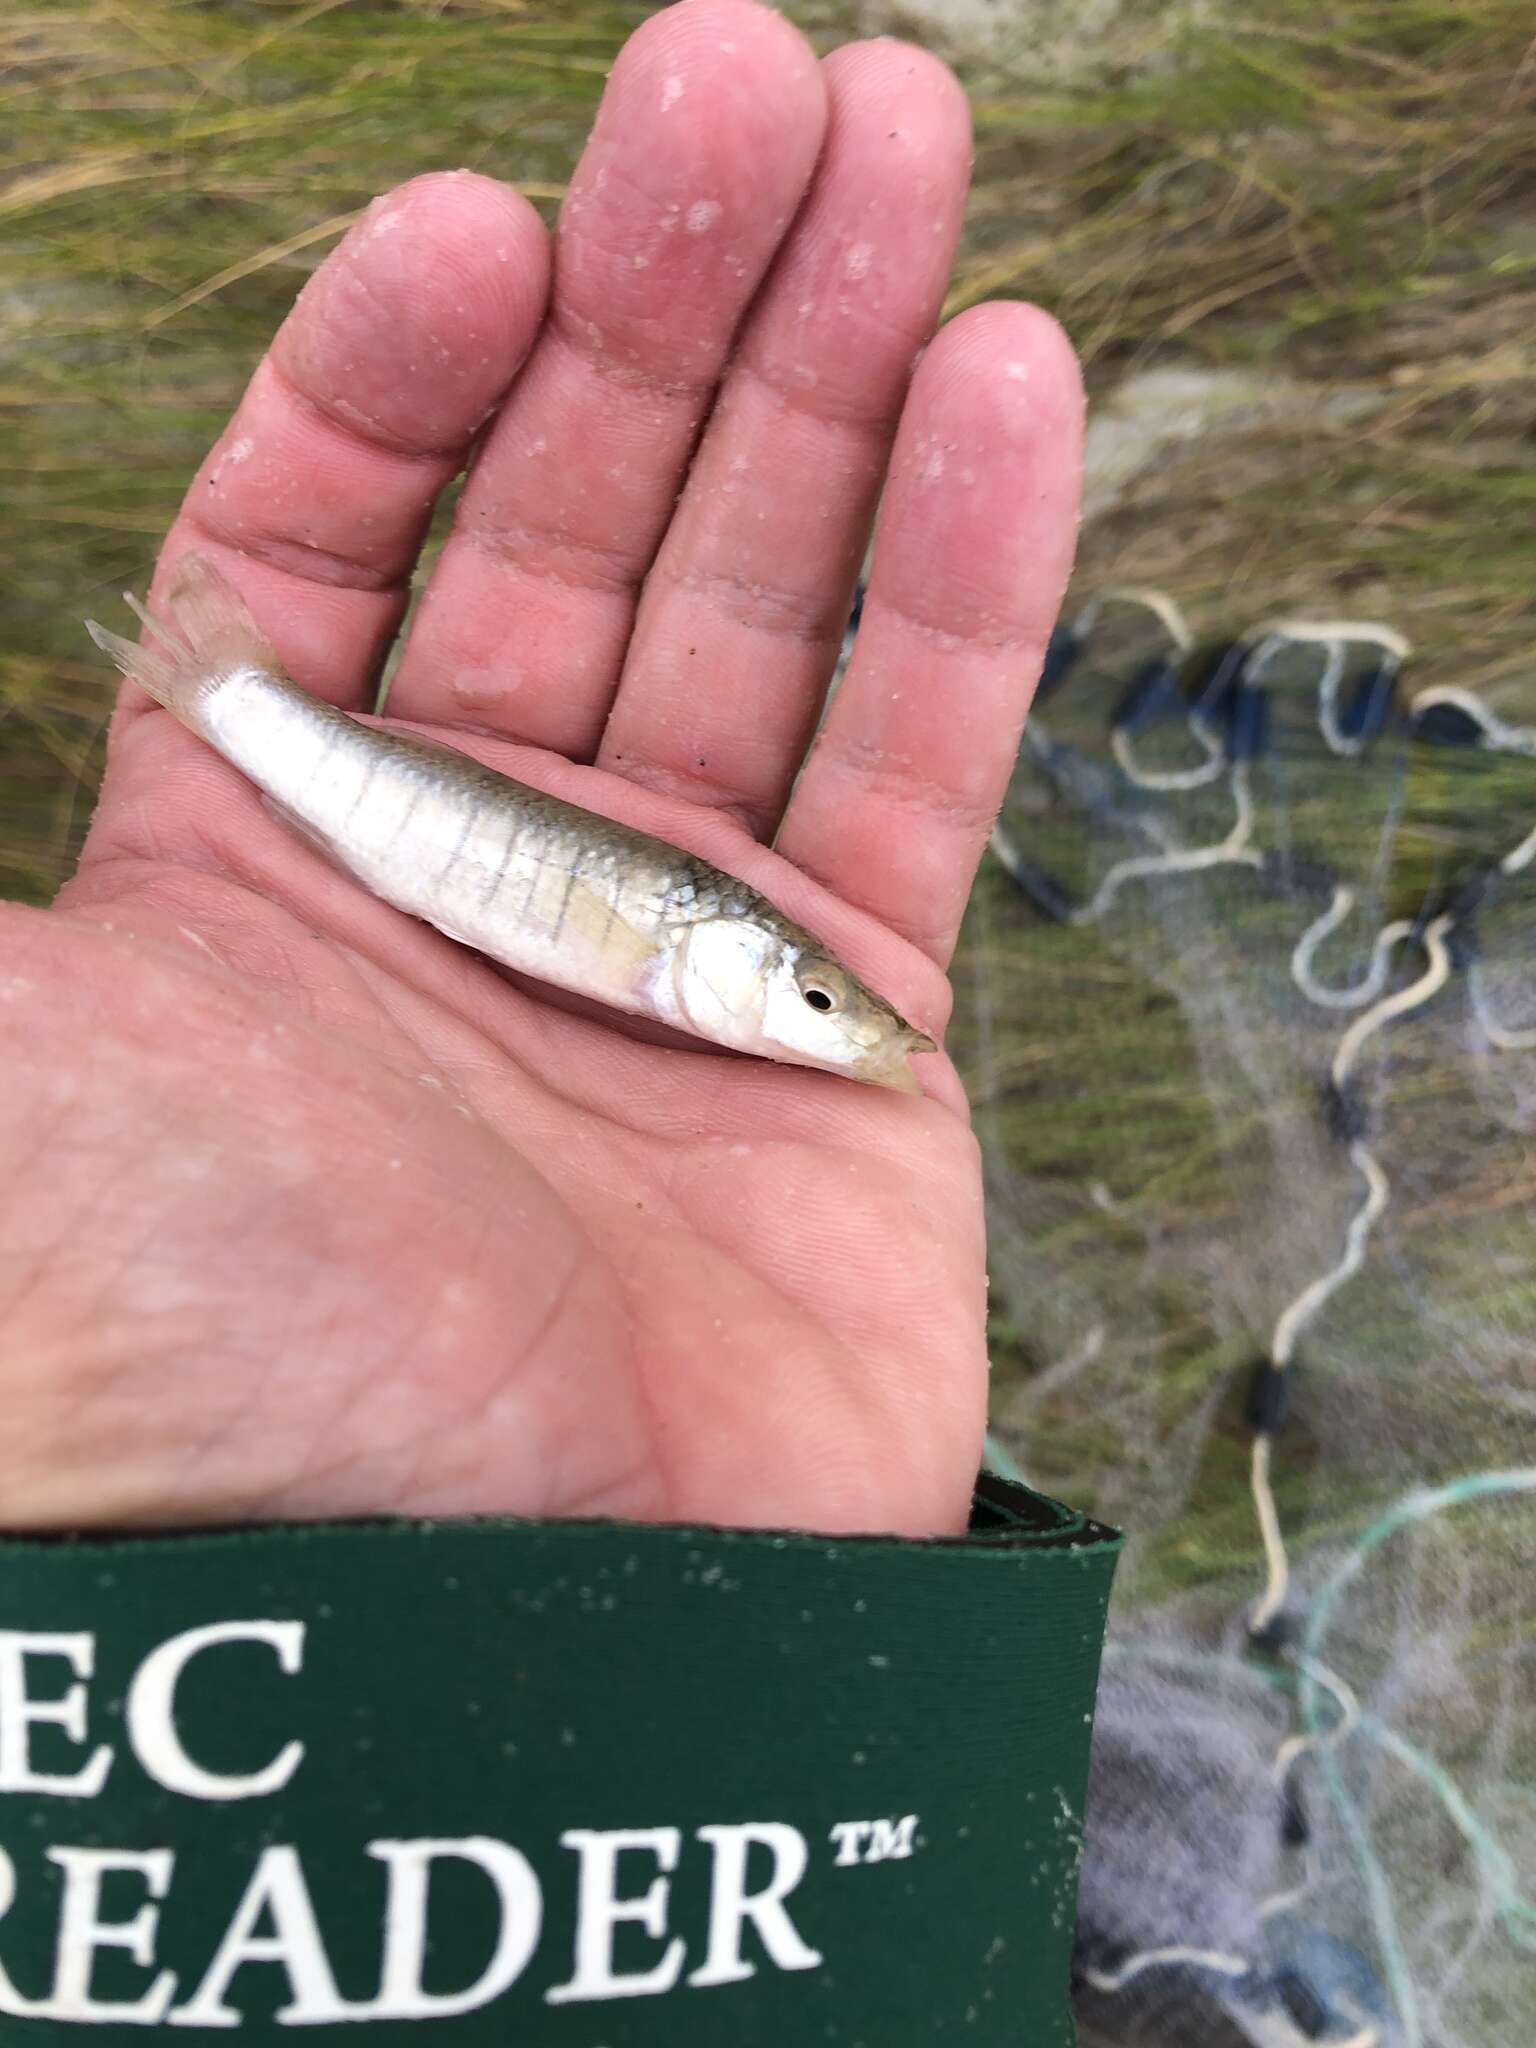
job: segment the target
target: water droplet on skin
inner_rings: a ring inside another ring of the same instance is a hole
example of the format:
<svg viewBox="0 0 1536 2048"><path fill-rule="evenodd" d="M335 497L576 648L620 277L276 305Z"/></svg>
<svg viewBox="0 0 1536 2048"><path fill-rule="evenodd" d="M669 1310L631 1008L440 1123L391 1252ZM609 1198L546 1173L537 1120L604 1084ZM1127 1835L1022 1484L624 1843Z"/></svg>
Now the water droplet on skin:
<svg viewBox="0 0 1536 2048"><path fill-rule="evenodd" d="M685 84L681 76L671 74L663 82L660 99L660 111L664 114L669 112L685 94Z"/></svg>
<svg viewBox="0 0 1536 2048"><path fill-rule="evenodd" d="M1030 370L1028 363L1023 361L1010 361L1004 365L1004 375L1007 380L1018 382L1025 382L1029 380Z"/></svg>

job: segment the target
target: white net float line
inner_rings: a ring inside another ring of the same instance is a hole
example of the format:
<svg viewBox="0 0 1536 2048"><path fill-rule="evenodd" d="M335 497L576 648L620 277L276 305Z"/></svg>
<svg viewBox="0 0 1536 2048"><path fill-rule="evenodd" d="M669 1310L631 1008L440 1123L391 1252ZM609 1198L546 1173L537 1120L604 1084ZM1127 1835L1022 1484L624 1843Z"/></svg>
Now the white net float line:
<svg viewBox="0 0 1536 2048"><path fill-rule="evenodd" d="M1138 1952L1111 1971L1090 1967L1081 1971L1085 1981L1101 1992L1118 1992L1151 1969L1179 1966L1206 1969L1226 1977L1241 1978L1251 1975L1252 1965L1249 1959L1237 1955L1191 1947L1172 1945L1166 1947Z"/></svg>
<svg viewBox="0 0 1536 2048"><path fill-rule="evenodd" d="M1357 1273L1363 1264L1371 1232L1390 1201L1390 1183L1378 1160L1361 1139L1351 1142L1349 1159L1366 1186L1365 1198L1348 1224L1341 1256L1334 1266L1308 1283L1277 1318L1267 1355L1270 1365L1280 1373L1291 1367L1298 1338L1337 1289ZM1423 1006L1445 985L1453 968L1446 936L1454 920L1446 914L1431 921L1420 940L1428 961L1419 979L1379 1001L1351 1024L1339 1043L1330 1069L1334 1086L1342 1095L1366 1041L1393 1019ZM1262 1632L1281 1612L1289 1589L1290 1567L1270 1479L1271 1434L1262 1430L1256 1433L1251 1461L1250 1482L1266 1563L1266 1585L1248 1620L1251 1632ZM1394 944L1412 929L1405 926L1397 935Z"/></svg>
<svg viewBox="0 0 1536 2048"><path fill-rule="evenodd" d="M1513 1049L1528 1049L1525 1026L1516 1029L1491 1006L1492 994L1474 959L1452 955L1446 938L1460 920L1475 922L1475 906L1465 893L1450 913L1422 927L1398 920L1375 935L1365 973L1351 985L1337 987L1317 978L1316 958L1326 940L1357 907L1353 894L1336 887L1328 909L1304 930L1293 951L1291 979L1301 995L1318 1010L1366 1010L1337 1043L1330 1071L1336 1090L1349 1087L1373 1032L1428 1000L1461 968L1482 1026L1493 1025L1487 1042ZM1335 1704L1321 1729L1310 1736L1291 1735L1277 1754L1276 1767L1288 1772L1313 1751L1330 1758L1349 1735L1352 1747L1381 1748L1433 1794L1478 1857L1477 1868L1486 1875L1485 1897L1498 1901L1511 1917L1511 1930L1525 1947L1536 1938L1536 1912L1509 1884L1513 1858L1486 1832L1466 1795L1442 1773L1435 1760L1358 1708L1344 1714L1338 1688L1342 1683L1315 1654L1307 1656L1306 1682L1315 1697L1328 1693ZM1309 2036L1336 2048L1346 2048L1338 2028L1357 2013L1360 2027L1347 2037L1350 2043L1382 2043L1384 2026L1394 2048L1425 2039L1425 2022L1412 2005L1413 1984L1393 1970L1389 1998L1362 2010L1358 1998L1336 1987L1328 1996L1324 2028ZM1338 647L1325 644L1351 622L1333 621L1320 626L1276 620L1275 628L1297 626L1297 638L1313 637L1323 649L1324 665L1318 688L1318 719L1321 736L1335 755L1360 754L1364 748L1341 729L1341 721L1354 724L1351 707L1339 705L1349 668ZM1423 693L1412 709L1416 712L1439 703L1455 706L1477 727L1478 747L1466 747L1466 734L1425 732L1424 741L1462 739L1464 752L1503 750L1528 756L1536 753L1536 731L1508 724L1466 691L1446 689ZM1164 848L1175 857L1118 863L1074 921L1087 924L1103 913L1125 882L1137 874L1192 872L1216 864L1210 857L1231 847L1232 833L1218 847L1195 850L1205 857L1189 862L1186 849ZM1339 1821L1368 1876L1366 1904L1383 1954L1391 1965L1393 1932L1387 1879L1379 1869L1370 1876L1371 1846L1363 1824L1353 1830L1346 1815ZM1382 1200L1377 1204L1371 1178L1351 1146L1351 1161L1366 1183L1364 1197L1346 1232L1345 1258L1351 1236L1357 1237L1362 1264L1371 1232L1391 1191L1382 1175ZM1395 947L1417 931L1426 954L1426 971L1410 988L1385 996ZM1087 1978L1100 1989L1110 1982L1130 1983L1129 1965L1149 1970L1156 1959L1180 1960L1181 1951L1170 1944L1126 1956L1118 1969L1101 1968ZM1536 862L1536 831L1526 820L1518 826L1523 835L1496 864L1500 872L1513 877ZM1127 784L1145 788L1139 762L1120 742L1123 736L1109 727L1101 743ZM1333 1283L1318 1295L1314 1281L1310 1313L1295 1316L1291 1350L1332 1293L1352 1275L1335 1267L1323 1279ZM1305 1881L1264 1901L1260 1920L1274 1920L1288 1907L1300 1903L1312 1888L1310 1867ZM1448 1988L1443 1980L1426 1980L1422 1994L1436 2029L1442 2023L1438 2004ZM1093 792L1085 778L1083 790L1064 782L1058 793L1068 806L1093 809ZM1172 836L1152 829L1153 819L1137 819L1129 812L1116 823L1136 830L1147 841ZM1377 643L1389 659L1405 647L1400 636L1382 636ZM1034 867L1022 848L1009 844L1007 865ZM1284 1537L1277 1514L1272 1514L1272 1529L1278 1554L1285 1560ZM1251 821L1242 852L1248 853L1254 839L1268 834ZM1280 1668L1301 1669L1296 1652L1282 1650ZM1385 2016L1388 2004L1401 2016L1407 2040ZM1264 1482L1268 1484L1272 1439L1262 1455ZM1225 1953L1232 1964L1243 1960L1223 1949L1199 1950L1204 1956ZM1252 682L1255 670L1247 665L1238 673ZM1367 1146L1364 1155L1382 1170ZM1289 1304L1293 1316L1301 1300ZM1169 806L1175 826L1178 812ZM1278 659L1278 646L1268 659Z"/></svg>
<svg viewBox="0 0 1536 2048"><path fill-rule="evenodd" d="M1480 729L1478 747L1522 755L1536 755L1536 729L1508 724L1475 693L1456 685L1435 685L1420 691L1412 701L1409 714L1415 721L1434 708L1445 706L1461 712Z"/></svg>
<svg viewBox="0 0 1536 2048"><path fill-rule="evenodd" d="M1220 777L1223 767L1223 750L1220 739L1198 715L1191 714L1188 727L1206 755L1204 761L1184 770L1151 770L1139 764L1131 734L1116 726L1110 728L1109 743L1113 758L1128 781L1147 792L1168 793L1197 789ZM1071 622L1070 631L1079 641L1087 640L1106 606L1129 605L1148 611L1164 627L1175 659L1184 657L1194 645L1194 636L1181 609L1171 597L1155 590L1115 586L1091 598Z"/></svg>
<svg viewBox="0 0 1536 2048"><path fill-rule="evenodd" d="M1331 752L1347 759L1360 755L1369 740L1370 734L1345 735L1338 718L1338 691L1344 676L1349 648L1376 645L1395 666L1402 664L1410 652L1410 642L1396 630L1376 622L1340 620L1316 623L1292 619L1275 619L1255 629L1255 647L1243 671L1244 679L1254 685L1279 653L1297 645L1318 647L1323 653L1323 664L1318 683L1318 725Z"/></svg>
<svg viewBox="0 0 1536 2048"><path fill-rule="evenodd" d="M1091 634L1104 610L1115 605L1133 606L1149 612L1161 623L1175 652L1187 653L1193 644L1193 635L1182 610L1170 595L1153 589L1127 586L1111 586L1091 597L1073 618L1070 629L1079 640L1084 640Z"/></svg>
<svg viewBox="0 0 1536 2048"><path fill-rule="evenodd" d="M1353 1009L1375 1000L1386 986L1390 970L1390 956L1397 943L1414 929L1409 921L1399 920L1382 928L1375 937L1369 969L1357 984L1337 989L1319 982L1311 969L1317 950L1353 913L1359 900L1353 890L1340 884L1336 889L1329 907L1306 930L1297 943L1291 959L1291 974L1301 992L1318 1007L1332 1009Z"/></svg>
<svg viewBox="0 0 1536 2048"><path fill-rule="evenodd" d="M1091 900L1072 911L1072 922L1083 925L1097 921L1127 882L1165 876L1189 874L1227 865L1261 868L1264 855L1252 845L1255 816L1246 762L1236 764L1231 770L1231 786L1236 815L1227 837L1214 845L1168 852L1158 856L1134 856L1112 865Z"/></svg>

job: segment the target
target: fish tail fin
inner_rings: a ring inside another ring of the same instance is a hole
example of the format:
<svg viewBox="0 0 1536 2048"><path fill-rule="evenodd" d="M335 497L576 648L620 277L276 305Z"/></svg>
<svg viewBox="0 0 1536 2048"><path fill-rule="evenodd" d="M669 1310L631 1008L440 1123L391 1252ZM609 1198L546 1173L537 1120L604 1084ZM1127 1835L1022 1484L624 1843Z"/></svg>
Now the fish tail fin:
<svg viewBox="0 0 1536 2048"><path fill-rule="evenodd" d="M124 599L145 627L144 637L136 644L88 619L84 624L93 639L125 675L176 715L191 723L197 701L207 690L237 669L257 669L279 677L283 672L277 657L234 586L205 558L194 553L182 558L167 601L168 617L155 616L129 592Z"/></svg>

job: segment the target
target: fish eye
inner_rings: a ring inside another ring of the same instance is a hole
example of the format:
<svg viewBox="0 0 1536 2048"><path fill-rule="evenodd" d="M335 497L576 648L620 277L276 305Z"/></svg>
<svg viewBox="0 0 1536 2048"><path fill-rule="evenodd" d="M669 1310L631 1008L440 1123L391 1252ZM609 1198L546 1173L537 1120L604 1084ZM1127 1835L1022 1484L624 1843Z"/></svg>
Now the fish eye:
<svg viewBox="0 0 1536 2048"><path fill-rule="evenodd" d="M805 1000L813 1009L823 1013L830 1012L835 1006L835 999L827 989L817 984L809 984L802 991Z"/></svg>

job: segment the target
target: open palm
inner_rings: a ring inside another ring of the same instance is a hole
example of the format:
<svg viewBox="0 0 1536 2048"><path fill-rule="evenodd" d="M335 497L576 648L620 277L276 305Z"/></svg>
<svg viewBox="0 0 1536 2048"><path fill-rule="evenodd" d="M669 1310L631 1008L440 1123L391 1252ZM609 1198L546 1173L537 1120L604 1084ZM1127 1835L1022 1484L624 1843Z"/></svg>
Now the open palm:
<svg viewBox="0 0 1536 2048"><path fill-rule="evenodd" d="M79 874L51 913L7 912L0 927L0 1263L0 1520L17 1528L367 1512L601 1514L925 1533L960 1527L983 1427L985 1278L978 1164L957 1079L941 1057L919 1061L925 1100L645 1036L496 969L367 897L268 816L248 784L132 691L118 710L107 782ZM1052 323L1024 306L976 308L929 347L963 206L969 139L962 96L935 62L897 43L853 45L820 66L794 29L748 0L694 0L654 17L625 47L554 240L515 193L463 172L422 179L377 202L307 288L190 493L161 558L157 589L193 545L232 576L300 682L355 709L369 704L435 500L477 448L450 537L420 597L388 712L522 778L699 851L771 896L921 1026L943 1026L946 960L1070 561L1080 405L1070 352ZM859 654L814 744L810 740L877 498L885 497Z"/></svg>

